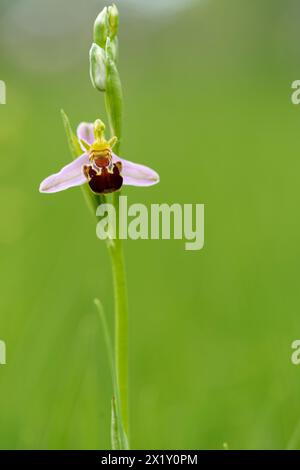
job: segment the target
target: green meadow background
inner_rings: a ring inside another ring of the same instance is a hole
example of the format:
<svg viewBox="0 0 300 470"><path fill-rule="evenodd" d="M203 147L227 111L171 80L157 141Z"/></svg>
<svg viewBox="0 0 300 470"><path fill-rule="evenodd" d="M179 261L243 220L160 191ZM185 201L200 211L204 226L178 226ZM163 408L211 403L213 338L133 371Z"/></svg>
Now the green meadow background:
<svg viewBox="0 0 300 470"><path fill-rule="evenodd" d="M300 239L300 108L291 103L291 83L300 77L300 6L298 0L155 0L117 0L120 13L120 67L125 99L123 157L154 167L161 175L161 184L151 188L125 188L130 203L205 203L205 248L199 252L185 251L183 241L126 241L125 248L130 304L130 390L131 442L134 449L222 449L225 442L232 449L283 449L300 447L300 367L291 364L291 342L300 338L300 291L299 287ZM88 60L93 20L105 3L100 0L0 0L0 78L7 84L7 105L0 105L0 147L1 169L0 202L0 338L7 344L7 365L0 365L0 449L109 449L111 382L101 325L92 300L98 296L103 303L109 323L113 327L113 310L111 269L105 245L95 237L96 222L87 210L79 188L52 195L38 194L38 183L70 160L59 111L64 108L73 124L105 117L103 97L92 88L89 77Z"/></svg>

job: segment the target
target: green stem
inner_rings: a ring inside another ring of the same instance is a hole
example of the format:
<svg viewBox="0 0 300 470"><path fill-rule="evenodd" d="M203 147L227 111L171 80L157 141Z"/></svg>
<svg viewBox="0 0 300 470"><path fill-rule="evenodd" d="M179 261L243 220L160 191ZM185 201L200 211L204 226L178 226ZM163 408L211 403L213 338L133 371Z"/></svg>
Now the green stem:
<svg viewBox="0 0 300 470"><path fill-rule="evenodd" d="M111 254L115 302L115 365L117 385L119 393L120 407L121 418L125 432L128 438L129 430L128 395L128 306L126 280L125 267L123 252L122 241L117 238L114 244L109 247L110 254ZM117 193L114 198L117 221L119 217L119 193Z"/></svg>
<svg viewBox="0 0 300 470"><path fill-rule="evenodd" d="M108 245L111 256L114 286L115 306L115 361L116 383L118 394L118 407L120 411L120 418L124 432L128 440L129 428L128 391L128 309L126 280L123 251L122 242L118 237L119 207L119 201L120 192L113 193L113 201L115 209L117 225L115 242ZM113 150L119 155L122 130L122 118L123 102L121 80L115 62L115 56L110 38L108 37L106 41L106 70L105 105L110 129L111 137L115 136L119 139Z"/></svg>

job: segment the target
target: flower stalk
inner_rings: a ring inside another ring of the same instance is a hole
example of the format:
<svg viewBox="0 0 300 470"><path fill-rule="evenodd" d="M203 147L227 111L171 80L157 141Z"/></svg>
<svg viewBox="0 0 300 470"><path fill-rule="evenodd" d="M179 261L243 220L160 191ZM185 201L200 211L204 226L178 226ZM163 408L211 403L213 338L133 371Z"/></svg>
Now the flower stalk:
<svg viewBox="0 0 300 470"><path fill-rule="evenodd" d="M110 245L109 249L111 257L114 286L115 306L115 360L116 378L119 395L121 420L122 420L124 431L128 439L129 431L128 389L128 305L126 281L124 258L122 246L122 242L120 239L116 239L114 244ZM118 213L118 206L116 209L116 213Z"/></svg>
<svg viewBox="0 0 300 470"><path fill-rule="evenodd" d="M118 140L114 148L119 155L122 133L123 98L121 82L116 63L118 52L118 40L117 36L119 21L118 9L114 5L102 10L95 21L94 30L94 41L102 52L97 54L90 54L91 62L90 66L92 83L96 82L100 83L102 87L96 87L99 91L103 91L110 132L110 137L116 136ZM114 289L115 319L114 346L114 354L116 378L116 386L118 390L117 398L120 402L116 404L116 408L120 413L120 418L124 432L128 440L129 430L128 378L128 310L128 302L125 267L122 241L118 237L113 244L108 244L111 259ZM119 221L119 200L120 192L114 192L113 197L113 202L116 212L116 217ZM93 78L93 68L99 73ZM104 60L106 66L104 71L102 65ZM99 65L97 68L97 58L99 58ZM102 76L99 75L102 69Z"/></svg>

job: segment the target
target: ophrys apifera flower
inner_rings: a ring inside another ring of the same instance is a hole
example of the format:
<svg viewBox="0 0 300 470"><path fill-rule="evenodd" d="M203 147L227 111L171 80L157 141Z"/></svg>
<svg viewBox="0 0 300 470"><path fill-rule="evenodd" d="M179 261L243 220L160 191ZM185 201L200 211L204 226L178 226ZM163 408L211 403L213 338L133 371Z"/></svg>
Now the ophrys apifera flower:
<svg viewBox="0 0 300 470"><path fill-rule="evenodd" d="M105 135L105 125L98 119L94 124L90 123L82 123L78 126L77 135L79 141L83 152L77 159L65 166L58 172L46 178L40 185L40 192L45 193L52 193L61 191L76 186L88 183L92 191L97 194L101 194L110 193L119 190L123 185L142 186L150 186L159 182L159 175L149 167L122 159L113 153L112 149L117 140L116 137L106 140Z"/></svg>

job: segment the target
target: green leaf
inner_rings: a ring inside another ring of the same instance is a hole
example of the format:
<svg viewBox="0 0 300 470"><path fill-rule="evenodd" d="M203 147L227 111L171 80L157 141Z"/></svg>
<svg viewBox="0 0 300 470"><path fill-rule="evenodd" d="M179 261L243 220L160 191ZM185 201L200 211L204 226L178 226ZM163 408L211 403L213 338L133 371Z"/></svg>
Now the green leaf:
<svg viewBox="0 0 300 470"><path fill-rule="evenodd" d="M115 397L112 397L111 421L111 434L112 450L122 450L122 441L120 433L118 416L116 402Z"/></svg>
<svg viewBox="0 0 300 470"><path fill-rule="evenodd" d="M120 417L118 403L115 397L113 395L112 399L112 403L111 426L111 434L112 450L129 450L129 446L127 437L124 431Z"/></svg>
<svg viewBox="0 0 300 470"><path fill-rule="evenodd" d="M110 369L111 376L114 390L115 390L116 383L114 365L114 360L112 344L111 338L108 327L105 315L103 306L101 302L98 298L94 298L94 303L98 311L100 320L101 320L104 337L105 343L106 348L109 361Z"/></svg>
<svg viewBox="0 0 300 470"><path fill-rule="evenodd" d="M78 140L71 127L69 119L64 110L61 110L61 113L65 130L70 150L72 154L73 159L75 159L82 154L82 150Z"/></svg>

